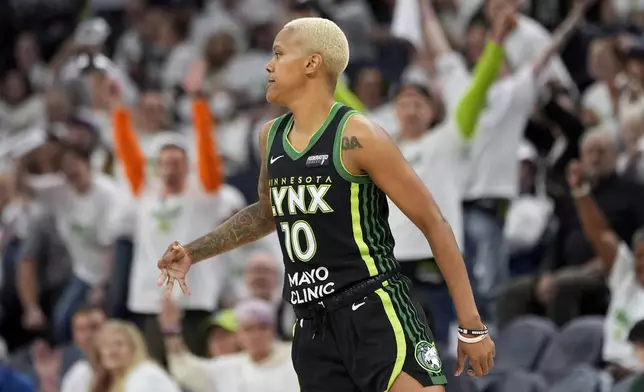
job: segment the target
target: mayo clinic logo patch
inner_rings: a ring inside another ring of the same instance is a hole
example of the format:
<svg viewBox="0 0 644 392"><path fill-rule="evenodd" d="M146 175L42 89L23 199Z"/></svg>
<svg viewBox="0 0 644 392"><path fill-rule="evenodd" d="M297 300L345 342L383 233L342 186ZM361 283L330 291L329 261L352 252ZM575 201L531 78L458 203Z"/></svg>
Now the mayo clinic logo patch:
<svg viewBox="0 0 644 392"><path fill-rule="evenodd" d="M321 154L317 155L313 155L308 157L306 161L306 168L312 168L325 166L329 164L329 155L327 154Z"/></svg>
<svg viewBox="0 0 644 392"><path fill-rule="evenodd" d="M426 341L421 341L416 344L415 351L415 357L419 365L423 368L429 372L433 374L438 374L442 373L442 363L439 357L438 352L436 348L434 342L430 343Z"/></svg>

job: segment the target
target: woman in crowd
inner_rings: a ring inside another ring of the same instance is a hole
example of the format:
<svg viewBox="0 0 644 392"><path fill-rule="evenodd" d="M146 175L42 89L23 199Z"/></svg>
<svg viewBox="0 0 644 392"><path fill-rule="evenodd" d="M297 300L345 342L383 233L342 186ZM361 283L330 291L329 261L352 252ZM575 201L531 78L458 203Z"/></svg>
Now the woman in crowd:
<svg viewBox="0 0 644 392"><path fill-rule="evenodd" d="M132 324L118 321L109 321L97 337L95 348L91 354L94 365L94 374L91 392L180 392L179 387L162 368L152 362L148 356L147 349L141 334Z"/></svg>

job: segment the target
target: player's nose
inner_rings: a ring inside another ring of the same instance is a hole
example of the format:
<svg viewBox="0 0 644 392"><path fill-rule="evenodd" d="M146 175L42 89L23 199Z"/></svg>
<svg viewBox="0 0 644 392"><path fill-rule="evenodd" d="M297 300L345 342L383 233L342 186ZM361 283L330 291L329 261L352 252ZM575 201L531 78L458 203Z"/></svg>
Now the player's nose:
<svg viewBox="0 0 644 392"><path fill-rule="evenodd" d="M269 75L270 74L273 73L274 69L273 62L272 58L265 66L265 69Z"/></svg>

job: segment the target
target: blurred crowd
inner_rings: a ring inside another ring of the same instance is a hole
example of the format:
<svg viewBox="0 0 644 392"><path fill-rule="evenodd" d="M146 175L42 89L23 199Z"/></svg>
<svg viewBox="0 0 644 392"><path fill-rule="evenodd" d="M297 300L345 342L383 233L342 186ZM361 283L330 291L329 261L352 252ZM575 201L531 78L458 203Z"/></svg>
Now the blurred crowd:
<svg viewBox="0 0 644 392"><path fill-rule="evenodd" d="M271 59L273 38L285 23L297 17L320 16L334 20L348 36L352 59L337 88L335 99L360 111L392 134L403 154L435 196L461 247L482 316L497 341L497 369L482 379L453 378L457 320L449 293L424 238L393 204L389 217L402 272L412 280L419 300L428 313L452 391L478 392L513 391L644 391L644 85L644 2L639 0L20 0L0 3L0 337L0 391L121 392L299 391L299 385L289 357L295 315L280 295L284 279L280 246L275 235L195 266L188 277L192 296L183 296L177 288L167 300L157 285L157 260L171 241L187 242L212 230L243 207L256 201L260 158L258 134L262 125L286 110L265 103L266 63Z"/></svg>

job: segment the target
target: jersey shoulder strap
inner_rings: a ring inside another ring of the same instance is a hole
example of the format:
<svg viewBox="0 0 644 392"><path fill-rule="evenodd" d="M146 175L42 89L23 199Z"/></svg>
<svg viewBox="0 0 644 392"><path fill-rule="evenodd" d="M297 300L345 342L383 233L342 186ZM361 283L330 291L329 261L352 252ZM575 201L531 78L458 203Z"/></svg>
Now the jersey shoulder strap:
<svg viewBox="0 0 644 392"><path fill-rule="evenodd" d="M292 115L291 111L273 120L268 132L266 150L266 161L268 162L272 146L277 135L282 133L285 129Z"/></svg>

